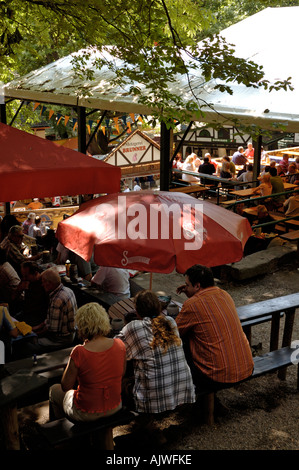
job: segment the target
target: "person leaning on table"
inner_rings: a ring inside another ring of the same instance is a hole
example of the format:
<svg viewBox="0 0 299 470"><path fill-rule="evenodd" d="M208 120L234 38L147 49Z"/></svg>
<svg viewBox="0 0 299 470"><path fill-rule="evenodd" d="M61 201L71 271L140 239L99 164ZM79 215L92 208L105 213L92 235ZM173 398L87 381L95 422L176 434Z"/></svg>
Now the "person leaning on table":
<svg viewBox="0 0 299 470"><path fill-rule="evenodd" d="M134 398L134 409L139 413L138 422L143 429L154 433L154 437L158 439L160 443L164 442L164 436L160 435L157 429L153 428L152 421L158 413L162 413L168 410L173 410L179 405L195 402L195 392L190 369L186 360L181 340L174 319L161 313L161 305L159 299L153 292L146 290L138 292L135 298L135 305L137 318L125 325L117 336L123 341L126 347L126 353L127 361L132 360L134 372L130 385L130 377L126 377L127 383L127 395ZM126 393L124 389L124 398Z"/></svg>
<svg viewBox="0 0 299 470"><path fill-rule="evenodd" d="M75 346L70 355L68 363L62 378L61 384L56 384L51 387L49 393L50 408L57 419L65 416L72 421L93 421L116 413L122 407L121 392L122 378L125 370L126 360L126 352L124 344L120 339L107 337L111 329L109 318L104 308L97 303L88 303L77 310L76 321L79 337L83 340L83 344Z"/></svg>
<svg viewBox="0 0 299 470"><path fill-rule="evenodd" d="M199 389L207 387L217 391L217 386L236 383L252 375L254 365L250 346L242 328L233 299L227 292L214 285L214 277L210 268L200 265L194 265L185 272L186 283L177 289L177 293L185 293L188 298L184 303L182 308L177 317L176 321L180 335L186 342L186 355L192 372L194 384Z"/></svg>
<svg viewBox="0 0 299 470"><path fill-rule="evenodd" d="M22 245L24 235L22 227L18 225L10 227L8 234L1 243L0 247L4 249L6 253L7 260L17 272L19 276L21 272L21 264L29 258L23 254L22 251L23 248ZM38 253L38 254L30 257L30 261L35 261L41 258L42 253Z"/></svg>

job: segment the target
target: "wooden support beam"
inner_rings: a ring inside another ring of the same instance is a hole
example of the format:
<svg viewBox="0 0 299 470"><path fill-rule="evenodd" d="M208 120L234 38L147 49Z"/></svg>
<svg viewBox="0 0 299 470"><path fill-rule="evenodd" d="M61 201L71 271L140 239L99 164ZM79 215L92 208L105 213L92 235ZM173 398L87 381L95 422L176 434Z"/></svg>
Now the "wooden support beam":
<svg viewBox="0 0 299 470"><path fill-rule="evenodd" d="M171 160L170 156L171 138L171 129L167 129L166 123L162 122L161 125L161 130L160 153L160 191L169 191L170 175L170 170Z"/></svg>

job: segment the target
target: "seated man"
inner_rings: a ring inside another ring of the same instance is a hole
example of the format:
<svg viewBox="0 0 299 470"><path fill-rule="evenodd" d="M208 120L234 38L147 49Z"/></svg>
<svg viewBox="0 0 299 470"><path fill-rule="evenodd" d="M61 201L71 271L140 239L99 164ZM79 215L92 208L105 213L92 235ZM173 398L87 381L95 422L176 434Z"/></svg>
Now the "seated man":
<svg viewBox="0 0 299 470"><path fill-rule="evenodd" d="M299 193L295 193L295 194L291 196L284 202L283 207L285 214L286 217L294 217L299 216Z"/></svg>
<svg viewBox="0 0 299 470"><path fill-rule="evenodd" d="M112 293L117 296L121 298L130 298L130 285L129 281L130 277L129 273L126 269L111 267L100 267L96 273L91 280L91 283L99 286L106 292Z"/></svg>
<svg viewBox="0 0 299 470"><path fill-rule="evenodd" d="M26 235L28 235L28 231L30 226L33 224L36 216L35 213L31 212L30 212L27 217L27 219L23 222L22 226L23 230L23 233Z"/></svg>
<svg viewBox="0 0 299 470"><path fill-rule="evenodd" d="M33 201L29 203L27 207L32 210L35 210L43 208L43 204L39 201L39 198L33 198Z"/></svg>
<svg viewBox="0 0 299 470"><path fill-rule="evenodd" d="M7 262L6 253L4 249L0 248L0 300L9 304L10 311L13 312L15 311L15 307L22 301L22 291L21 280L19 276L13 267Z"/></svg>
<svg viewBox="0 0 299 470"><path fill-rule="evenodd" d="M244 154L244 148L241 146L240 146L237 151L233 154L232 161L235 165L243 165L248 163L248 161L245 155Z"/></svg>
<svg viewBox="0 0 299 470"><path fill-rule="evenodd" d="M15 225L10 228L8 234L1 243L0 247L4 249L6 253L7 260L20 276L21 273L21 266L22 262L28 260L27 256L23 255L22 250L22 242L24 235L23 231L21 226ZM31 256L30 260L34 261L38 259L42 256L42 253L38 253L37 255Z"/></svg>
<svg viewBox="0 0 299 470"><path fill-rule="evenodd" d="M263 224L270 222L273 222L273 218L269 213L267 207L262 204L257 206L257 219L255 220L254 221L252 225L256 225ZM275 224L270 224L272 225L262 227L262 232L265 233L269 233L273 232L275 228Z"/></svg>
<svg viewBox="0 0 299 470"><path fill-rule="evenodd" d="M199 165L198 170L199 173L203 173L208 175L212 175L215 173L215 169L214 165L210 162L210 160L208 156L205 156L203 162L203 164ZM204 184L213 183L213 181L203 178L201 178L201 183Z"/></svg>
<svg viewBox="0 0 299 470"><path fill-rule="evenodd" d="M17 314L15 316L18 321L24 321L31 326L34 327L43 322L46 318L49 298L43 287L42 282L40 268L35 262L30 261L22 262L21 269L22 282L27 284L24 289L24 299L21 311Z"/></svg>
<svg viewBox="0 0 299 470"><path fill-rule="evenodd" d="M34 223L30 225L28 231L28 235L33 238L39 239L43 236L46 235L46 231L44 227L42 227L41 223L42 221L40 217L38 216L36 217L35 218Z"/></svg>
<svg viewBox="0 0 299 470"><path fill-rule="evenodd" d="M44 352L52 350L64 348L70 346L73 342L75 335L75 314L77 310L77 304L75 296L72 290L64 286L61 282L59 274L56 268L51 268L44 271L41 275L43 288L49 296L49 302L46 320L32 329L39 337L36 345L33 345L32 352Z"/></svg>
<svg viewBox="0 0 299 470"><path fill-rule="evenodd" d="M286 182L290 183L291 184L295 184L299 185L299 172L296 167L296 164L294 163L290 163L289 166L288 171L286 175Z"/></svg>
<svg viewBox="0 0 299 470"><path fill-rule="evenodd" d="M14 322L9 313L7 306L4 304L0 304L0 339L4 344L5 355L4 360L10 359L11 348L10 344L11 338L16 338L19 333L17 328ZM1 365L1 360L0 363Z"/></svg>
<svg viewBox="0 0 299 470"><path fill-rule="evenodd" d="M176 318L176 322L183 341L187 339L190 353L186 352L195 384L198 388L207 386L213 390L217 390L217 385L236 383L248 377L252 374L254 364L250 347L241 325L233 299L228 293L214 285L214 278L211 269L200 265L194 265L187 270L185 274L186 284L177 288L177 293L185 293L188 298L184 303L180 312Z"/></svg>
<svg viewBox="0 0 299 470"><path fill-rule="evenodd" d="M284 184L282 178L277 173L277 169L274 167L270 167L269 170L270 176L270 180L272 187L272 194L277 193L281 193L285 192L284 188ZM281 195L274 198L272 200L274 206L278 207L282 206L285 200L285 195L281 194Z"/></svg>

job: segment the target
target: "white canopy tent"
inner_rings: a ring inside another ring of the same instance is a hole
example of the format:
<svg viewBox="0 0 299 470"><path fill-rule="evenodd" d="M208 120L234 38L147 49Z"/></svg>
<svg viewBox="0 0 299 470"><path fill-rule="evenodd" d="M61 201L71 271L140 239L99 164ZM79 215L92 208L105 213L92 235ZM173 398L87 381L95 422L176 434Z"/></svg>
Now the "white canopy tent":
<svg viewBox="0 0 299 470"><path fill-rule="evenodd" d="M284 131L295 132L299 130L299 110L297 106L299 91L299 73L292 45L297 44L297 26L299 22L299 7L268 8L222 31L221 34L227 41L235 46L237 56L251 60L264 67L265 78L271 81L282 80L292 76L293 91L268 91L261 88L248 88L242 84L232 83L233 95L215 90L216 81L204 82L199 70L197 74L192 72L191 81L196 97L209 104L203 108L205 113L204 122L223 122L230 124L232 119L237 119L246 124L255 124L265 129L274 129L273 125L284 124ZM12 98L93 108L97 109L131 113L150 114L153 110L139 103L137 97L129 93L131 82L122 89L111 84L112 73L106 66L100 70L94 69L95 75L94 81L83 80L76 76L71 63L74 56L84 52L80 51L32 72L5 85L4 92L6 98ZM186 101L192 97L185 77L178 77L176 82L169 85L169 89L181 95ZM90 68L94 58L102 55L95 49L85 68ZM88 94L78 93L80 88ZM142 87L142 92L147 93L146 87ZM190 120L196 120L194 115Z"/></svg>

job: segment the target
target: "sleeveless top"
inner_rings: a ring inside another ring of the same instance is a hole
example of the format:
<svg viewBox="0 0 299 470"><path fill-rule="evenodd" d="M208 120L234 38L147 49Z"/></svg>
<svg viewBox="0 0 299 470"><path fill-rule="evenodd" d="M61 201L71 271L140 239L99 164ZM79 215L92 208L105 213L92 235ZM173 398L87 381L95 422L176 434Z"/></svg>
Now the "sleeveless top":
<svg viewBox="0 0 299 470"><path fill-rule="evenodd" d="M121 388L126 352L124 344L118 339L114 339L113 345L105 351L99 352L89 351L82 345L77 346L71 351L71 356L78 370L78 386L74 393L74 403L76 407L82 411L92 413L103 413L116 407L121 403Z"/></svg>

